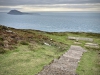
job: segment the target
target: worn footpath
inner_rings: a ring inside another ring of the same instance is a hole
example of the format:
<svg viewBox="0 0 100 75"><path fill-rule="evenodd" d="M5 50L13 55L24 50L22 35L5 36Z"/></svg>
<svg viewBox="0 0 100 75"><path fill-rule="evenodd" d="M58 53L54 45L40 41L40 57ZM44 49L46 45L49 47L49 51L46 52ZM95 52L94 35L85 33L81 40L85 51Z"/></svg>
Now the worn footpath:
<svg viewBox="0 0 100 75"><path fill-rule="evenodd" d="M43 70L36 75L76 75L76 69L78 65L78 61L79 62L81 57L84 52L86 52L86 50L85 50L80 46L78 46L72 45L69 50L58 59L56 59L53 61L54 62L49 65L45 66Z"/></svg>

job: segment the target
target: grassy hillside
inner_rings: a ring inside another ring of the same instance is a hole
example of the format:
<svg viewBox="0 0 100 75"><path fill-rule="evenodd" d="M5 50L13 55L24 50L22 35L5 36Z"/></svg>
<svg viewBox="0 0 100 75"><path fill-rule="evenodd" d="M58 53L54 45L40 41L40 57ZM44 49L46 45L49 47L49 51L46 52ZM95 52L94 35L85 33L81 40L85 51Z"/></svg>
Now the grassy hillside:
<svg viewBox="0 0 100 75"><path fill-rule="evenodd" d="M16 29L8 27L7 27L0 25L0 75L34 75L41 71L45 65L50 64L53 60L58 58L65 52L69 49L70 45L79 45L85 48L87 51L83 56L76 71L78 75L100 75L100 48L92 48L83 46L89 41L78 41L81 44L76 44L77 41L68 39L69 36L84 37L88 38L92 38L95 40L91 43L95 43L100 45L100 34L91 33L87 33L71 32L52 32L46 32L35 30L26 30Z"/></svg>

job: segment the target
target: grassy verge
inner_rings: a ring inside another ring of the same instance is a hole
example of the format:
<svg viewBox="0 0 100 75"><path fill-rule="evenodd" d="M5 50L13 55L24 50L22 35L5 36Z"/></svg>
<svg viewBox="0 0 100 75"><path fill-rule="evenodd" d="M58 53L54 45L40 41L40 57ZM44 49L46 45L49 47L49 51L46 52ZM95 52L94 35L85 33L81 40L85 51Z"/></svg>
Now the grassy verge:
<svg viewBox="0 0 100 75"><path fill-rule="evenodd" d="M99 60L100 60L100 58L98 57L98 54L100 51L95 51L95 50L89 50L86 53L84 53L81 59L78 66L77 71L76 71L78 75L100 75L100 61ZM99 60L98 59L99 59Z"/></svg>
<svg viewBox="0 0 100 75"><path fill-rule="evenodd" d="M58 52L58 49L54 47L42 45L38 45L37 48L33 49L34 50L30 50L28 45L23 45L19 46L16 50L12 51L9 51L4 54L0 54L0 75L34 75L40 71L42 70L43 66L44 66L48 64L55 58L57 58L64 53L64 51L62 52Z"/></svg>

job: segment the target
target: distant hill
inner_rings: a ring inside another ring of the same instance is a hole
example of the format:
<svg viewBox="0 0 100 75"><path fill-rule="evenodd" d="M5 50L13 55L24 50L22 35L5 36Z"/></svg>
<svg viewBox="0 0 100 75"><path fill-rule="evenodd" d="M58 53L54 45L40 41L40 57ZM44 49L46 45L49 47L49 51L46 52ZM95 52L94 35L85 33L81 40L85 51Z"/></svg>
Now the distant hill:
<svg viewBox="0 0 100 75"><path fill-rule="evenodd" d="M17 15L41 15L38 13L27 13L21 12L17 10L12 10L10 11L6 14Z"/></svg>
<svg viewBox="0 0 100 75"><path fill-rule="evenodd" d="M7 13L8 14L16 15L20 15L25 14L17 10L12 10Z"/></svg>

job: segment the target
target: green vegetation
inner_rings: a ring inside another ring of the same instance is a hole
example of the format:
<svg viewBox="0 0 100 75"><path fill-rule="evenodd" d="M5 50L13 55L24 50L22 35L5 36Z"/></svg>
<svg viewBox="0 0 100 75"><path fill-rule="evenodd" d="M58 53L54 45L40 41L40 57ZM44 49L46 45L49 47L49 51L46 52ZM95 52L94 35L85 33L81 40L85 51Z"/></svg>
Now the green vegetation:
<svg viewBox="0 0 100 75"><path fill-rule="evenodd" d="M98 57L98 51L93 50L89 50L85 53L84 54L82 57L80 62L79 63L77 70L77 74L80 75L100 75L100 57ZM99 50L99 52L100 52L100 51Z"/></svg>
<svg viewBox="0 0 100 75"><path fill-rule="evenodd" d="M24 45L28 45L29 44L25 41L21 41L20 44Z"/></svg>
<svg viewBox="0 0 100 75"><path fill-rule="evenodd" d="M43 68L45 66L49 64L56 58L56 59L60 57L63 53L67 51L71 45L79 45L83 47L87 50L87 52L83 54L82 58L79 63L78 67L76 71L78 75L100 75L100 48L93 48L83 46L88 42L86 41L79 41L77 42L81 44L76 44L77 41L73 40L69 40L68 37L69 36L82 37L93 38L94 40L95 41L89 43L95 43L100 45L100 34L91 33L87 33L71 32L44 32L36 30L25 30L10 28L11 27L0 26L0 75L34 75L41 71Z"/></svg>
<svg viewBox="0 0 100 75"><path fill-rule="evenodd" d="M29 47L31 46L25 45L20 45L18 48L12 51L8 51L7 53L3 54L0 55L0 75L34 75L40 71L42 70L43 66L47 65L48 64L55 58L57 58L64 53L64 51L62 52L58 52L58 49L54 47L42 45L37 45L37 48L30 50Z"/></svg>
<svg viewBox="0 0 100 75"><path fill-rule="evenodd" d="M0 53L5 53L5 50L2 48L0 48Z"/></svg>

